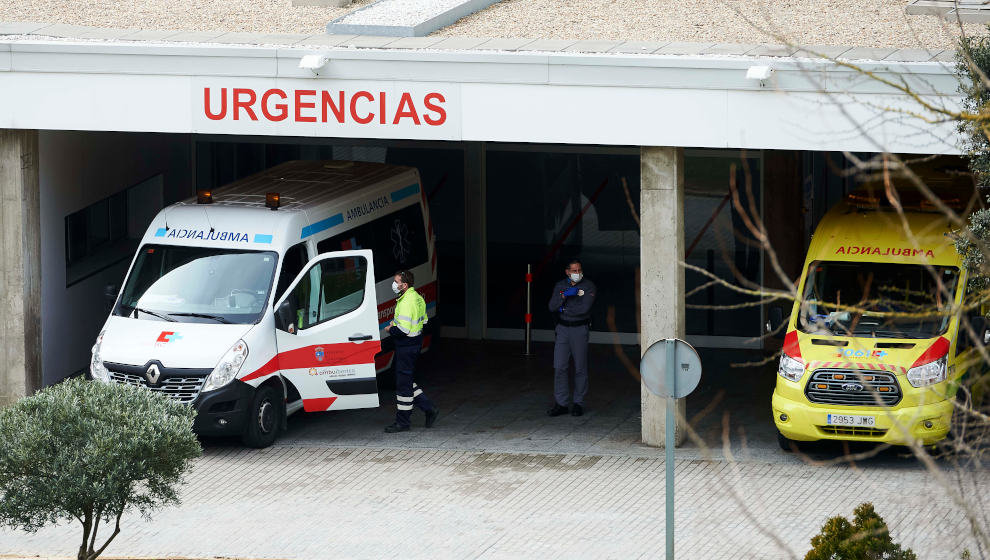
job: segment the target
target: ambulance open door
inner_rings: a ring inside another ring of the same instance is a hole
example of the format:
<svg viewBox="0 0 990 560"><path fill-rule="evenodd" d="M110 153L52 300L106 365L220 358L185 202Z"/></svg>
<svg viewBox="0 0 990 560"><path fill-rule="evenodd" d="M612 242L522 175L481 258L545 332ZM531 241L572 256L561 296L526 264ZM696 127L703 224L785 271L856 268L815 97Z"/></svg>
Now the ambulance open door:
<svg viewBox="0 0 990 560"><path fill-rule="evenodd" d="M282 375L294 385L302 397L304 410L310 412L375 407L379 405L374 357L381 349L372 250L353 250L320 254L309 262L275 306L276 338L279 368Z"/></svg>

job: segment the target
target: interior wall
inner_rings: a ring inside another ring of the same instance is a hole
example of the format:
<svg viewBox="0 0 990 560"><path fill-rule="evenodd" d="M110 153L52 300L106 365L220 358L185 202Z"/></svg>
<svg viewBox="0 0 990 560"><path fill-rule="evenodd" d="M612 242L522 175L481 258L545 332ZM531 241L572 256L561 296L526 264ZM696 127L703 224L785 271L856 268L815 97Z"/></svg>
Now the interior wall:
<svg viewBox="0 0 990 560"><path fill-rule="evenodd" d="M112 284L119 286L130 263L129 257L118 261L68 286L66 280L66 246L65 217L104 198L140 183L159 174L163 176L163 195L159 200L166 205L188 197L193 193L191 135L138 133L55 131L41 131L39 141L41 209L42 283L42 368L44 385L53 384L87 367L91 348L107 316L103 294L105 285Z"/></svg>
<svg viewBox="0 0 990 560"><path fill-rule="evenodd" d="M764 154L765 180L764 224L767 230L768 238L781 270L791 282L785 283L773 266L770 258L765 259L764 268L765 285L772 288L783 289L791 289L799 277L805 256L805 236L794 233L803 231L807 208L803 205L802 176L802 152L767 150Z"/></svg>

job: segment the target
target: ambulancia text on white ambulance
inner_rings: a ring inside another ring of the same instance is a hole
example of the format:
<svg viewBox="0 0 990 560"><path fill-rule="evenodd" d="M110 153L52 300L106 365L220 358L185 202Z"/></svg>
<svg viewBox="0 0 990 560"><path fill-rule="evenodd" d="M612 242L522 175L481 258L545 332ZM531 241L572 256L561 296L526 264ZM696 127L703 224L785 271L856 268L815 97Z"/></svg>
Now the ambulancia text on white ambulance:
<svg viewBox="0 0 990 560"><path fill-rule="evenodd" d="M106 322L93 347L89 374L97 381L136 384L193 406L197 411L194 429L203 435L239 435L247 446L264 447L273 443L288 416L299 410L312 412L379 406L376 372L389 368L392 356L386 328L395 308L390 278L397 269L410 269L421 282L417 289L426 299L430 319L436 314L436 252L428 210L417 169L374 163L330 161L296 161L283 164L161 210L147 230Z"/></svg>

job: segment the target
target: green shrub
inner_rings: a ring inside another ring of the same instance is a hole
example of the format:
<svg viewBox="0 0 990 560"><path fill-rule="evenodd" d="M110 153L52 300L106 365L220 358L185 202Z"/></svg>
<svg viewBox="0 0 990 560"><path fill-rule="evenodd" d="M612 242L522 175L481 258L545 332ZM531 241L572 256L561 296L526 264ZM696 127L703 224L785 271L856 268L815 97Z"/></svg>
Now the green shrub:
<svg viewBox="0 0 990 560"><path fill-rule="evenodd" d="M863 503L855 509L853 524L840 515L827 520L820 534L811 539L812 549L805 555L805 560L917 560L917 556L909 549L902 550L900 546L893 542L885 522L875 511L871 503Z"/></svg>
<svg viewBox="0 0 990 560"><path fill-rule="evenodd" d="M81 522L83 531L78 560L91 560L97 557L120 531L120 520L124 511L133 509L148 517L153 509L178 502L177 485L193 459L201 454L201 448L192 431L194 413L191 408L146 390L124 385L89 382L77 379L48 388L0 410L0 524L31 531L64 520ZM97 549L97 533L101 523L114 525L113 534Z"/></svg>

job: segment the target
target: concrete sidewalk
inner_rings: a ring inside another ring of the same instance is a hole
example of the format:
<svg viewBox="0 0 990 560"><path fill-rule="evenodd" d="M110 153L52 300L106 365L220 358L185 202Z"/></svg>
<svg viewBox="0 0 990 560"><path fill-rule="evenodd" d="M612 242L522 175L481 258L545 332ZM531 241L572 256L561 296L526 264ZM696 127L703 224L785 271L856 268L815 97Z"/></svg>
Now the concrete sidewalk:
<svg viewBox="0 0 990 560"><path fill-rule="evenodd" d="M196 464L182 493L183 505L156 513L150 522L130 515L106 556L146 557L353 558L658 558L664 551L664 461L655 457L364 448L282 446L262 450L210 447ZM920 558L957 558L967 546L979 558L967 521L938 485L916 462L820 467L796 464L686 460L677 462L677 549L680 559L802 558L812 537L831 514L850 516L855 505L870 500L890 525L895 540L913 549ZM0 553L65 557L73 554L79 530L72 524L29 534L0 530ZM973 497L990 495L990 478L985 471L960 471L950 477Z"/></svg>

